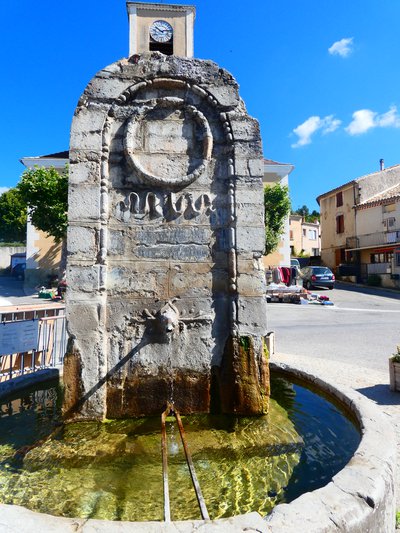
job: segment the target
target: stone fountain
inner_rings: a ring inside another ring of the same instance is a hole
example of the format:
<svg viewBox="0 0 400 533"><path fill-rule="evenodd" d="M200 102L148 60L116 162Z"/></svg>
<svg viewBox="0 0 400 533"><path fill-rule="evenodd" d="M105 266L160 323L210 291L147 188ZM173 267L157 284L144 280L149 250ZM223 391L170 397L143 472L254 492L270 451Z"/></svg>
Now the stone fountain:
<svg viewBox="0 0 400 533"><path fill-rule="evenodd" d="M102 70L91 80L80 99L73 119L70 149L67 318L70 341L64 369L65 394L64 409L66 415L79 419L121 418L162 413L168 400L172 400L181 413L208 412L256 415L268 412L269 375L264 338L266 331L265 279L261 258L264 249L263 156L258 121L248 116L234 77L213 62L149 52L118 61Z"/></svg>
<svg viewBox="0 0 400 533"><path fill-rule="evenodd" d="M159 428L152 428L155 418L132 418L161 413L168 406L181 413L266 414L269 406L269 370L264 340L266 324L264 273L260 259L264 249L263 160L258 122L248 116L233 76L212 62L153 53L133 53L99 72L88 85L77 105L71 133L67 305L69 346L64 368L64 414L67 419L94 420L86 423L59 425L48 435L15 450L19 424L2 424L0 514L5 528L27 531L115 531L116 523L98 520L159 520ZM355 391L345 392L302 370L274 363L282 373L314 384L346 405L357 420L363 439L351 461L324 487L304 494L289 505L279 505L264 519L256 513L209 522L195 520L192 508L173 510L180 521L179 530L236 531L330 531L333 526L339 531L392 531L394 522L394 467L396 450L391 429ZM213 518L257 510L264 515L281 499L304 444L284 409L271 399L269 417L223 417L203 415L188 417L190 443ZM175 448L170 455L174 498L178 503L189 500ZM124 531L170 531L164 490L164 523L123 522ZM156 10L176 12L176 29L194 18L192 6L155 4ZM131 3L128 13L137 31L137 9L142 9L147 23L149 3ZM169 24L159 20L154 22L163 42ZM165 488L165 448L163 440L163 479ZM180 32L189 45L191 31ZM99 423L104 418L130 418ZM149 33L136 31L143 41Z"/></svg>

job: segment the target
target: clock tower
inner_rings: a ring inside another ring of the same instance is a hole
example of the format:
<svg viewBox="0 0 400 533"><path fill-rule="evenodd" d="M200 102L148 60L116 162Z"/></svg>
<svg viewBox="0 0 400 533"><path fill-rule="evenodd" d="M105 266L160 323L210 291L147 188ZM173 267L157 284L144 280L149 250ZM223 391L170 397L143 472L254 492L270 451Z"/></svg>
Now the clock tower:
<svg viewBox="0 0 400 533"><path fill-rule="evenodd" d="M129 21L129 56L151 51L159 51L166 55L175 55L183 57L193 57L193 32L195 13L195 6L183 5L139 2L127 2L127 9Z"/></svg>

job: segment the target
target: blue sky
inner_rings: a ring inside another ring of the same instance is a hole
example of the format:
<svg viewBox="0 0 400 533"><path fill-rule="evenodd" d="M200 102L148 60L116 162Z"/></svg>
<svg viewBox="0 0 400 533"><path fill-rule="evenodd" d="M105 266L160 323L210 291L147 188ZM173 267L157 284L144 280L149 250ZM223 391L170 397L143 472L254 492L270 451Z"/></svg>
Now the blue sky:
<svg viewBox="0 0 400 533"><path fill-rule="evenodd" d="M294 164L295 169L289 178L293 208L306 204L312 209L317 208L316 196L352 179L379 169L379 158L384 158L386 167L400 163L400 33L397 28L400 17L400 0L255 0L245 3L234 0L198 0L195 27L195 57L214 60L233 74L240 84L240 91L250 114L260 121L266 158ZM0 5L0 36L2 123L0 138L0 191L17 183L23 170L19 158L58 152L68 148L70 123L77 100L96 71L128 54L128 24L124 0L71 0L67 2L20 0L1 0Z"/></svg>

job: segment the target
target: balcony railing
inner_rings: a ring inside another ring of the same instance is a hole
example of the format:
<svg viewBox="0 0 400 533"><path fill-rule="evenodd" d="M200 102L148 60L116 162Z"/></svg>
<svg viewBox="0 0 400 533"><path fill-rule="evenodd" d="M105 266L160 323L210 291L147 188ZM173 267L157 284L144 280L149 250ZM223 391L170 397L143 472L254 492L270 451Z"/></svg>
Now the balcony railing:
<svg viewBox="0 0 400 533"><path fill-rule="evenodd" d="M373 274L390 274L391 272L391 263L370 263L372 264L367 264L367 271L368 275Z"/></svg>
<svg viewBox="0 0 400 533"><path fill-rule="evenodd" d="M346 248L351 249L357 249L366 248L386 245L400 244L400 229L390 231L384 232L379 232L350 237L346 239Z"/></svg>

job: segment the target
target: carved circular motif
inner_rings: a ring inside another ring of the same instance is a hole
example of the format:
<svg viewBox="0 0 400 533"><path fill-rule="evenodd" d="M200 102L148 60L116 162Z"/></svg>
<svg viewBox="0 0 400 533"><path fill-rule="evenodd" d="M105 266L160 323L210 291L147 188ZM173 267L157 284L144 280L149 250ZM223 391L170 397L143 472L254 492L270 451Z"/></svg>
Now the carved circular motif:
<svg viewBox="0 0 400 533"><path fill-rule="evenodd" d="M186 104L184 100L174 97L164 97L141 102L136 108L132 116L128 119L124 134L124 148L128 163L138 178L148 184L158 186L183 187L195 181L206 169L212 153L213 140L210 127L206 118L198 109L191 105Z"/></svg>

